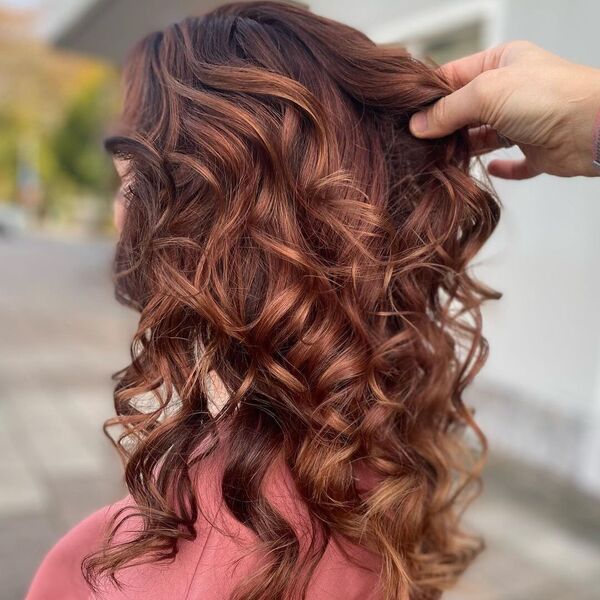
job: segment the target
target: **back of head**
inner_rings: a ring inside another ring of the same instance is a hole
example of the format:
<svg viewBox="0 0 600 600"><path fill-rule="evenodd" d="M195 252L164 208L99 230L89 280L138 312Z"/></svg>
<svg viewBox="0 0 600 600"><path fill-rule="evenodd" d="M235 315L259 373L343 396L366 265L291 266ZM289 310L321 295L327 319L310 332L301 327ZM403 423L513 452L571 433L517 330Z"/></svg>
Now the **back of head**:
<svg viewBox="0 0 600 600"><path fill-rule="evenodd" d="M381 555L382 599L436 599L472 560L480 545L460 531L455 514L462 494L478 476L460 437L469 424L486 444L460 394L486 359L478 306L496 294L475 281L467 272L468 263L492 232L499 217L499 202L469 175L470 149L465 131L437 141L417 140L407 131L412 113L450 91L450 86L430 67L414 59L402 48L378 47L360 32L285 2L245 2L225 5L204 16L185 19L143 39L132 52L126 67L122 131L106 143L110 151L131 161L132 182L126 193L127 211L115 261L118 298L141 312L130 365L119 373L115 399L119 423L125 426L120 446L127 459L127 481L147 529L124 547L109 548L88 562L89 572L113 574L133 560L169 557L180 539L191 537L200 501L191 483L190 468L211 450L197 451L214 434L217 422L227 429L229 446L222 488L226 504L268 550L268 564L236 597L249 600L303 597L306 581L299 575L315 564L324 548L318 544L310 557L299 556L297 533L271 506L261 484L276 458L286 461L318 531L357 542ZM376 476L376 485L360 490L353 470L360 461ZM153 396L156 406L141 408L139 398ZM224 394L215 399L214 381Z"/></svg>

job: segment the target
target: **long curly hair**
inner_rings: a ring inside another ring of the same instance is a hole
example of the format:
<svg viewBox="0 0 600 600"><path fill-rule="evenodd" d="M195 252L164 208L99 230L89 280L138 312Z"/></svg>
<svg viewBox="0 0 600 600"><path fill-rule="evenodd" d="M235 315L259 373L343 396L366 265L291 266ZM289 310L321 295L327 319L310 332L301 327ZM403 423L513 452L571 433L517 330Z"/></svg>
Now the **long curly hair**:
<svg viewBox="0 0 600 600"><path fill-rule="evenodd" d="M109 151L130 161L132 180L125 193L127 210L114 261L117 299L141 313L131 348L131 364L116 374L115 416L104 427L121 426L115 443L124 458L126 483L144 527L121 544L112 542L131 514L120 511L113 517L104 548L83 561L84 574L92 586L101 574L117 582L119 570L127 565L173 559L181 540L193 540L202 499L193 484L192 469L223 443L216 425L227 431L226 463L220 487L227 509L253 533L267 560L232 596L235 600L304 599L309 578L331 538L349 540L380 556L381 599L439 599L485 545L458 523L465 507L481 490L480 472L487 452L486 440L461 396L486 359L488 347L481 330L481 303L501 295L469 275L469 263L492 233L500 216L500 203L490 186L469 174L473 152L465 129L437 141L417 139L408 132L408 119L416 111L453 90L432 65L415 60L403 47L378 46L358 31L293 4L261 1L228 4L200 17L190 17L145 37L131 52L124 71L125 93L121 129L105 143ZM274 508L262 485L273 464L280 458L289 469L316 532L309 552L301 553L297 530ZM373 476L371 486L359 486L358 466ZM226 393L221 402L214 402L214 380Z"/></svg>

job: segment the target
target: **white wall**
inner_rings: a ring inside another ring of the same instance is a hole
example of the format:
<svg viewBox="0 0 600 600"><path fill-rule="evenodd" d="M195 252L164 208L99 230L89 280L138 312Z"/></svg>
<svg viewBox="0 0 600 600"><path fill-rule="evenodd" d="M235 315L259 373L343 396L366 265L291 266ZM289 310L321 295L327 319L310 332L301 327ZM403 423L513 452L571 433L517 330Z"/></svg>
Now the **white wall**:
<svg viewBox="0 0 600 600"><path fill-rule="evenodd" d="M600 289L600 179L541 177L527 182L497 182L496 187L506 207L503 224L494 243L498 251L493 263L479 270L481 274L505 292L505 297L486 311L488 336L491 344L490 360L481 377L481 389L504 388L505 404L513 407L524 401L542 408L527 421L533 428L531 432L522 424L508 446L539 462L554 466L586 487L600 493L600 309L597 301ZM600 39L597 33L600 5L585 0L551 0L543 2L510 0L505 11L505 39L528 39L566 58L600 68ZM520 413L506 411L507 419L493 421L503 410L487 415L495 438L502 442L503 432ZM510 402L511 393L521 400Z"/></svg>
<svg viewBox="0 0 600 600"><path fill-rule="evenodd" d="M485 331L491 346L490 358L467 397L474 405L492 445L567 474L582 485L600 493L600 309L597 300L600 294L600 179L540 177L524 182L493 181L505 208L499 228L479 258L475 271L483 280L505 293L502 299L485 307ZM389 41L396 27L401 38L408 31L442 26L458 15L480 10L493 20L487 35L488 46L509 39L528 39L571 60L600 67L600 5L589 0L545 0L419 1L381 0L377 2L318 0L311 3L313 10L363 29L377 41ZM497 151L501 155L519 154L517 149Z"/></svg>

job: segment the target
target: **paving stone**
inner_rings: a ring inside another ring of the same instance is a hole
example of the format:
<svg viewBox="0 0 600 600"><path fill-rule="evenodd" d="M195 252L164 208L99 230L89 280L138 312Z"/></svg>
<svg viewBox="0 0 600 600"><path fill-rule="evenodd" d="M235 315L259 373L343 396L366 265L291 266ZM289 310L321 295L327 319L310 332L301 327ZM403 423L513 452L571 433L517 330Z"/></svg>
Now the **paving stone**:
<svg viewBox="0 0 600 600"><path fill-rule="evenodd" d="M28 453L30 461L38 465L48 476L75 473L99 473L102 468L102 462L96 453L90 451L83 437L76 429L72 427L59 407L52 400L49 394L39 393L20 400L12 404L12 422L17 424L23 441L23 451Z"/></svg>
<svg viewBox="0 0 600 600"><path fill-rule="evenodd" d="M0 518L0 599L5 600L22 600L30 581L32 575L46 553L62 533L61 529L54 524L50 515L46 513L33 513Z"/></svg>
<svg viewBox="0 0 600 600"><path fill-rule="evenodd" d="M55 478L47 482L47 487L49 499L47 504L51 507L56 522L62 529L67 530L99 508L122 498L126 493L126 488L115 465L114 469L93 477L80 475Z"/></svg>

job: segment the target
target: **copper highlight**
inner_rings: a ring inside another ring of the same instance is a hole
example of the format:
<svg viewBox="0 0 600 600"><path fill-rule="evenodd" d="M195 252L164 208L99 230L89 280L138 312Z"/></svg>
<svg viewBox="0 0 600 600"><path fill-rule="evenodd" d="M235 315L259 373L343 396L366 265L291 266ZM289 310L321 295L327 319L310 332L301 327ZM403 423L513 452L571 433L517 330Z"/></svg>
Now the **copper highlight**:
<svg viewBox="0 0 600 600"><path fill-rule="evenodd" d="M144 527L124 543L111 543L132 514L116 514L103 550L85 559L83 571L92 586L103 575L118 581L118 570L135 563L173 559L181 539L193 539L202 499L193 485L192 471L220 442L217 424L228 431L227 461L221 488L228 510L253 532L266 557L265 566L238 588L232 600L282 600L305 598L309 577L331 538L346 538L380 556L382 600L432 600L450 587L483 547L482 540L461 528L460 515L480 489L480 472L487 451L486 440L461 396L486 360L488 348L481 329L481 302L501 296L470 275L469 264L495 229L501 206L490 187L470 175L472 152L466 130L438 140L416 140L407 129L411 114L453 90L434 68L413 58L404 48L379 46L354 29L284 2L244 2L225 5L203 16L189 18L145 37L132 51L124 72L125 92L121 131L105 143L111 153L129 159L134 179L126 192L127 211L114 262L117 299L140 312L139 327L131 346L131 364L116 374L115 417L105 425L122 427L116 444L126 463L126 481ZM306 505L315 536L307 552L302 552L297 532L272 505L262 485L273 463L280 459L287 465ZM226 401L214 408L210 385L216 376L226 393ZM371 486L358 486L358 465L373 475Z"/></svg>

